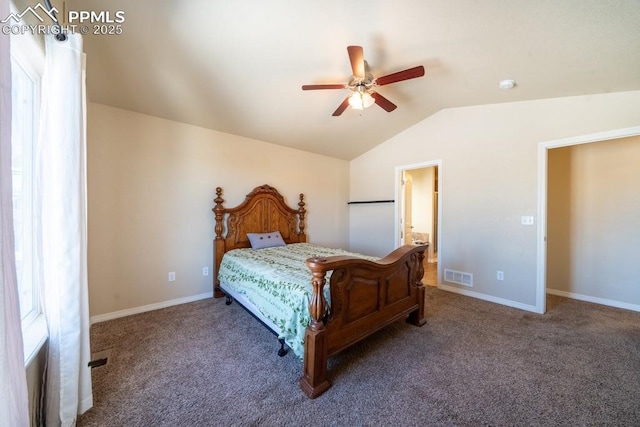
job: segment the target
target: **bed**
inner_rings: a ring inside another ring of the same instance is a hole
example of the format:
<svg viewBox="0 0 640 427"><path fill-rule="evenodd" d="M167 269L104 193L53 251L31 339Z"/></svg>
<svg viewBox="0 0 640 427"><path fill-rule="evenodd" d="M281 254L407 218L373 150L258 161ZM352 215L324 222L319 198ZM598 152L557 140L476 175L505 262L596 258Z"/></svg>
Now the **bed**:
<svg viewBox="0 0 640 427"><path fill-rule="evenodd" d="M303 360L303 371L299 386L308 397L315 398L331 387L327 375L327 359L393 322L404 319L417 326L425 325L425 291L422 283L424 254L428 245L404 245L380 259L314 245L307 242L305 230L306 203L301 193L296 208L288 206L283 197L276 189L268 185L261 185L250 192L242 203L232 208L225 208L222 188L217 187L213 210L215 217L214 261L214 298L227 297L228 304L233 298L267 326ZM281 236L283 244L252 250L249 237L255 238L272 235ZM291 307L280 307L278 301L284 294L295 313L293 318L288 313L279 318L277 314L287 312ZM282 273L285 264L295 267L293 272ZM257 269L266 275L257 277ZM255 263L253 271L245 270ZM248 280L246 286L241 283L243 278ZM264 256L268 261L260 260Z"/></svg>

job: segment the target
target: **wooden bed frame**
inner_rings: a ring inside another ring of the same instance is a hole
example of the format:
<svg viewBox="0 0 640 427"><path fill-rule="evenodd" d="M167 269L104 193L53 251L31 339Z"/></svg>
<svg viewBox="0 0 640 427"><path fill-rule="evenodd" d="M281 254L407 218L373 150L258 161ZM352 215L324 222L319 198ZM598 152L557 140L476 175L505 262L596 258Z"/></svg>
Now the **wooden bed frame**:
<svg viewBox="0 0 640 427"><path fill-rule="evenodd" d="M421 326L425 324L425 291L422 283L424 254L429 245L406 245L395 250L377 262L346 256L338 256L308 259L306 263L311 272L313 292L309 307L311 322L306 331L303 374L300 380L300 387L308 397L314 398L325 392L331 385L327 377L327 358L335 354L395 321L405 318L414 325ZM300 194L297 210L286 205L282 195L274 188L268 185L261 185L250 192L242 203L234 208L224 208L221 187L216 188L215 208L214 275L214 297L219 298L225 296L218 279L218 272L224 253L233 249L251 247L246 233L261 233L279 230L287 244L306 242L304 195ZM330 280L331 308L327 314L323 289L326 283L325 274L333 270Z"/></svg>

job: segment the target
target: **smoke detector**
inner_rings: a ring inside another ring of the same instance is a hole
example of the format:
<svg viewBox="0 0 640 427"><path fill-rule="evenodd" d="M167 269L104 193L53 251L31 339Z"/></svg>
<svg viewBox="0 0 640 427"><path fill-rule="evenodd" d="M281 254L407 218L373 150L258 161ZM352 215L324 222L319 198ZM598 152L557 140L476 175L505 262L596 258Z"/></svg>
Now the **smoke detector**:
<svg viewBox="0 0 640 427"><path fill-rule="evenodd" d="M499 82L499 88L505 90L512 89L516 84L515 80L509 79L505 80L503 80Z"/></svg>

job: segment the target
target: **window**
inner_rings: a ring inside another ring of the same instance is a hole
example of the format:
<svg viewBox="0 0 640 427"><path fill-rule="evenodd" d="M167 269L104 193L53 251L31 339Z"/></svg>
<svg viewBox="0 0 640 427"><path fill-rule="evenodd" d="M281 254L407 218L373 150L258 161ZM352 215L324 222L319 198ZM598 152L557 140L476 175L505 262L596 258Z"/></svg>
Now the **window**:
<svg viewBox="0 0 640 427"><path fill-rule="evenodd" d="M29 65L29 61L16 51L12 45L12 173L16 268L23 330L40 314L40 308L34 264L35 256L34 225L34 212L33 208L34 192L34 178L35 147L37 136L37 127L40 102L40 77Z"/></svg>

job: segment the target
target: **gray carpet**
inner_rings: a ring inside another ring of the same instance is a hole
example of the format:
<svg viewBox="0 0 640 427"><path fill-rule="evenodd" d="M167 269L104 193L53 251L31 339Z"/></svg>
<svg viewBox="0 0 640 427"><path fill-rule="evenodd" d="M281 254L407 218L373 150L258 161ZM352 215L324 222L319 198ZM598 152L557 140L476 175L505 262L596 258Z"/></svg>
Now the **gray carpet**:
<svg viewBox="0 0 640 427"><path fill-rule="evenodd" d="M229 426L233 425L370 426L537 426L640 425L640 314L548 295L548 313L537 315L427 287L427 324L420 329L400 321L331 359L329 367L333 386L315 401L305 397L297 386L302 364L292 353L279 359L277 339L238 305L225 306L224 300L205 300L96 324L91 329L92 352L111 349L107 365L93 369L94 407L78 419L78 426Z"/></svg>

